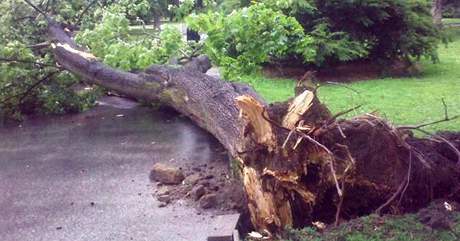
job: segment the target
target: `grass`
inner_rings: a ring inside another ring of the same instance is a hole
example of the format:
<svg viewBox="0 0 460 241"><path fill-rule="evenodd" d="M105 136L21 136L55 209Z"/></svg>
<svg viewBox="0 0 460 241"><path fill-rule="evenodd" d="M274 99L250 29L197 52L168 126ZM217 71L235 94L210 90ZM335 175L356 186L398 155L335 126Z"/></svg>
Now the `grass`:
<svg viewBox="0 0 460 241"><path fill-rule="evenodd" d="M424 71L420 77L404 78L385 78L351 83L346 85L360 93L358 94L342 86L332 85L324 85L319 90L319 98L334 112L346 110L358 105L364 105L360 109L353 112L349 116L357 115L364 113L377 111L380 115L397 124L416 124L429 122L442 119L444 115L442 100L443 98L447 104L450 116L460 115L460 29L454 29L452 34L454 41L447 46L439 46L440 63L434 64L427 60L421 61ZM295 80L289 79L268 79L260 75L243 76L243 81L250 84L265 98L271 102L285 100L293 96L293 91L295 84ZM429 131L443 130L460 131L460 119L425 128Z"/></svg>
<svg viewBox="0 0 460 241"><path fill-rule="evenodd" d="M441 21L445 24L460 24L460 18L445 18Z"/></svg>
<svg viewBox="0 0 460 241"><path fill-rule="evenodd" d="M460 230L460 213L456 212L447 213L444 211L438 211L434 209L428 208L425 214L408 214L401 216L388 216L380 217L375 215L367 216L352 220L336 228L329 229L322 233L318 232L313 228L309 227L301 230L288 230L281 241L327 241L331 240L342 241L379 241L383 240L402 241L408 240L419 241L430 241L434 240L453 241L457 241ZM423 223L420 221L428 218L439 220L450 225L450 228L433 227L427 223Z"/></svg>

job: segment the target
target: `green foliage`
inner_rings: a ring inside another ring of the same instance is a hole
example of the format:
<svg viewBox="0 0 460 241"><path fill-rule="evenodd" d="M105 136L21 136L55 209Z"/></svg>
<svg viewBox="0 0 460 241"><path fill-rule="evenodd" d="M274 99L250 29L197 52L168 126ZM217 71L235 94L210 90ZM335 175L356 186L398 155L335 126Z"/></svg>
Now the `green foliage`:
<svg viewBox="0 0 460 241"><path fill-rule="evenodd" d="M32 45L46 41L46 23L43 17L32 11L30 7L20 0L10 0L0 2L0 41L0 118L22 119L23 114L42 113L61 113L81 111L93 105L97 90L82 92L75 91L74 87L80 83L78 79L57 67L50 49L46 48L33 49ZM58 19L68 21L77 19L88 1L55 1L55 4L48 6L48 11L55 13Z"/></svg>
<svg viewBox="0 0 460 241"><path fill-rule="evenodd" d="M264 1L255 1L258 2L263 2L273 9L281 10L288 15L293 16L297 14L306 12L312 14L313 14L316 9L315 7L310 0L266 0Z"/></svg>
<svg viewBox="0 0 460 241"><path fill-rule="evenodd" d="M313 47L316 51L315 59L314 60L314 64L321 65L331 59L337 60L343 62L361 58L366 57L368 53L370 46L366 44L355 41L350 37L350 35L344 32L337 32L331 31L331 27L326 23L320 23L315 25L313 30L309 33L313 36Z"/></svg>
<svg viewBox="0 0 460 241"><path fill-rule="evenodd" d="M190 26L196 30L207 34L205 53L211 56L214 62L222 67L225 77L235 78L239 72L245 74L253 71L261 64L278 59L288 58L319 66L360 59L370 59L381 61L396 59L417 60L425 56L437 62L437 48L442 35L433 25L428 1L424 0L401 1L401 0L266 0L262 1L254 1L250 7L237 10L228 15L224 13L210 12L197 16L192 15L187 21ZM239 2L229 1L233 6L237 6ZM303 33L299 30L301 25ZM288 48L283 48L283 44Z"/></svg>
<svg viewBox="0 0 460 241"><path fill-rule="evenodd" d="M303 0L302 6L289 0L266 0L282 9L284 13L293 15L302 25L306 32L314 32L321 25L327 25L329 33L340 33L348 35L338 41L346 40L349 44L342 44L352 48L349 59L361 58L362 49L369 49L368 58L383 60L398 58L409 59L413 58L418 59L424 56L436 61L437 57L436 49L441 38L440 32L433 26L430 11L430 1L422 0L403 1L399 0L326 0ZM333 55L325 55L326 60L335 61L344 59ZM286 4L281 6L274 4L282 1Z"/></svg>
<svg viewBox="0 0 460 241"><path fill-rule="evenodd" d="M249 6L251 1L249 0L221 0L223 1L218 1L218 11L222 12L225 14L229 14L233 11L237 9Z"/></svg>
<svg viewBox="0 0 460 241"><path fill-rule="evenodd" d="M101 94L102 90L96 87L85 87L81 90L76 89L79 87L83 87L85 85L80 85L80 80L66 70L56 75L54 79L47 84L42 86L37 96L38 100L41 105L36 111L47 114L57 114L74 113L83 111L93 107L96 100Z"/></svg>
<svg viewBox="0 0 460 241"><path fill-rule="evenodd" d="M186 20L190 27L198 31L205 32L208 36L205 42L205 52L216 64L220 66L225 78L235 78L241 73L250 73L255 71L260 64L268 62L272 58L280 58L289 55L299 55L306 61L312 60L315 54L311 46L313 41L311 37L304 34L302 27L294 18L286 16L279 11L275 11L267 7L263 4L257 4L248 8L244 8L227 16L221 13L211 12L201 15L193 15Z"/></svg>
<svg viewBox="0 0 460 241"><path fill-rule="evenodd" d="M151 8L149 1L145 0L134 0L136 1L130 0L120 0L115 6L121 8L124 13L128 16L134 17L137 18L142 18L143 16L147 16Z"/></svg>
<svg viewBox="0 0 460 241"><path fill-rule="evenodd" d="M34 48L29 46L47 41L45 18L33 10L21 0L8 0L0 2L0 58L0 116L19 119L24 113L63 113L80 111L90 107L100 91L90 88L86 91L78 91L81 81L70 73L61 70L56 64L50 48ZM56 0L35 2L43 11L51 13L55 19L63 23L63 27L73 30L80 30L76 37L79 42L89 47L95 55L111 66L125 70L139 70L156 63L164 63L180 53L191 53L190 47L182 40L181 33L175 28L166 28L160 33L155 33L148 36L130 36L129 31L129 25L134 22L141 22L150 21L152 14L160 14L157 8L165 8L167 1L161 0L112 0L96 2L92 0Z"/></svg>
<svg viewBox="0 0 460 241"><path fill-rule="evenodd" d="M371 58L419 58L423 56L427 56L434 60L438 60L436 51L440 38L440 34L437 29L433 26L430 11L430 4L424 0L405 1L393 0L387 0L381 1L369 0L358 3L349 0L345 1L329 1L323 2L317 1L318 6L323 15L327 15L335 29L349 33L358 41L370 43L372 45ZM345 16L352 17L351 19Z"/></svg>
<svg viewBox="0 0 460 241"><path fill-rule="evenodd" d="M23 62L13 61L4 61L0 63L0 116L17 119L21 119L22 114L37 113L64 113L81 111L90 107L95 101L96 92L90 91L83 93L74 92L71 87L80 82L76 78L66 72L61 72L51 65L51 58L47 55L42 58L37 59L29 48L22 43L16 41L12 41L3 46L0 46L0 55L2 59L15 60L20 60Z"/></svg>
<svg viewBox="0 0 460 241"><path fill-rule="evenodd" d="M193 13L198 13L204 11L212 10L216 8L218 3L214 0L180 0L177 4L173 4L169 6L169 10L174 14L176 20L182 20L187 16Z"/></svg>
<svg viewBox="0 0 460 241"><path fill-rule="evenodd" d="M138 70L143 69L153 64L159 64L164 63L174 56L176 56L187 47L186 43L182 40L182 34L174 27L168 27L161 31L159 35L145 37L131 36L129 33L129 22L124 11L116 5L107 9L104 13L101 22L92 29L86 29L78 34L76 38L77 42L88 47L94 55L100 58L108 65L125 70Z"/></svg>

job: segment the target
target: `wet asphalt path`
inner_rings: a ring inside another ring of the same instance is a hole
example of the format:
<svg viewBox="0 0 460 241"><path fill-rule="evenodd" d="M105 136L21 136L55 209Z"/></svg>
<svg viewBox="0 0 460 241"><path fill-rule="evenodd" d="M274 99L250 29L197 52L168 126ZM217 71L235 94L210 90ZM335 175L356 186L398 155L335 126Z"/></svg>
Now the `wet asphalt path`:
<svg viewBox="0 0 460 241"><path fill-rule="evenodd" d="M0 127L0 240L4 241L67 240L71 241L122 240L175 241L189 240L194 241L206 240L213 218L208 214L198 215L195 210L179 203L165 208L158 208L158 203L152 196L154 186L149 179L150 167L157 161L165 161L175 158L182 158L186 161L198 159L204 161L213 157L213 139L208 135L185 119L179 118L173 114L166 114L139 107L133 107L130 103L109 98L105 104L118 106L100 106L90 111L77 115L31 120L19 125Z"/></svg>

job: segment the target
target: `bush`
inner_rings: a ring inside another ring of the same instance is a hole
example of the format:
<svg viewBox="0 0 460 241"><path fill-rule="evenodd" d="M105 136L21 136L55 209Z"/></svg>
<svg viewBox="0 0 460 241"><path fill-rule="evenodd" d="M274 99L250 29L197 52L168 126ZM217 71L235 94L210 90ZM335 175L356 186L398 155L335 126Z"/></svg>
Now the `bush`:
<svg viewBox="0 0 460 241"><path fill-rule="evenodd" d="M295 16L307 33L315 31L319 25L326 24L330 28L325 32L346 34L352 44L346 44L360 54L361 48L370 50L368 56L353 55L350 59L366 57L377 60L385 60L398 58L409 59L418 59L424 56L436 61L437 57L436 50L441 38L441 33L432 25L431 6L431 1L423 0L413 0L409 1L395 0L307 0L300 1L277 0L268 0L272 6L282 9L284 13ZM329 62L344 60L337 56L327 54L323 57ZM290 2L297 2L296 4Z"/></svg>
<svg viewBox="0 0 460 241"><path fill-rule="evenodd" d="M222 13L213 12L196 16L192 15L186 22L194 29L207 34L205 51L217 65L221 66L225 77L232 77L254 71L261 64L277 59L288 58L319 66L360 59L372 59L378 61L385 61L397 59L412 60L417 60L421 57L428 57L435 61L437 60L437 47L440 41L440 32L433 26L428 1L424 0L403 1L399 0L267 0L233 12L227 16Z"/></svg>

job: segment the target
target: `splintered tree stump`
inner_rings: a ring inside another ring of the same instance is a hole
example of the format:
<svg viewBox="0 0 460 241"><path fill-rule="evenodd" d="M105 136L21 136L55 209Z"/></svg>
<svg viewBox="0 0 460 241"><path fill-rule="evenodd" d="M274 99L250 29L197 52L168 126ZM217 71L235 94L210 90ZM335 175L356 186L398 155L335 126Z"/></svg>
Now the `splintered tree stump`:
<svg viewBox="0 0 460 241"><path fill-rule="evenodd" d="M248 198L248 205L252 223L256 229L277 232L287 226L298 227L309 225L316 220L329 223L342 219L348 219L376 211L397 213L416 210L436 198L452 198L459 201L459 181L458 156L453 147L460 147L459 136L447 136L443 138L421 139L414 138L409 131L395 128L380 118L369 114L348 120L337 120L313 93L307 89L295 98L282 103L267 104L251 87L241 84L227 82L204 74L211 65L208 59L202 56L179 68L157 65L135 74L114 69L104 64L73 41L54 20L48 18L49 36L56 59L62 67L92 83L108 88L126 96L148 102L159 102L173 108L193 121L216 137L240 165L244 185Z"/></svg>
<svg viewBox="0 0 460 241"><path fill-rule="evenodd" d="M248 197L252 223L260 230L279 231L286 226L301 227L309 225L314 221L330 223L344 219L350 219L376 211L397 213L414 211L427 205L431 200L450 197L458 201L459 157L452 145L460 147L460 137L454 137L444 141L413 138L410 132L400 131L380 118L369 114L348 120L335 121L336 117L330 115L328 110L314 97L308 97L311 92L306 91L289 102L262 107L256 100L246 97L238 97L237 102L242 112L242 117L245 122L242 143L249 143L239 156L243 169L243 180ZM433 147L434 143L444 148Z"/></svg>

